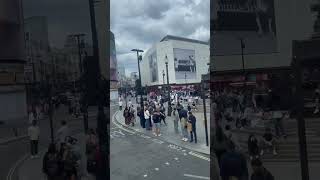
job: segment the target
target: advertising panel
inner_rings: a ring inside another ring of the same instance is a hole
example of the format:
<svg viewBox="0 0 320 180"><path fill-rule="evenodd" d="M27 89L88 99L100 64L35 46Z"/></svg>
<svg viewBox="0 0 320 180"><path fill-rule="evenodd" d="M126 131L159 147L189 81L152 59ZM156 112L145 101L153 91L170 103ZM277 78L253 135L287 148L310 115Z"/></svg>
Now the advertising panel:
<svg viewBox="0 0 320 180"><path fill-rule="evenodd" d="M149 63L150 75L151 77L150 78L151 82L155 82L158 81L158 71L157 60L157 56L156 51L154 52L150 55L148 59L149 59Z"/></svg>
<svg viewBox="0 0 320 180"><path fill-rule="evenodd" d="M241 54L241 50L243 49L245 54L258 54L273 53L277 52L277 41L275 17L274 0L222 0L217 2L214 4L213 23L214 43L213 52L215 56L236 55Z"/></svg>
<svg viewBox="0 0 320 180"><path fill-rule="evenodd" d="M174 54L174 62L175 72L175 76L177 80L186 79L196 79L196 70L195 50L183 49L174 48L173 50Z"/></svg>

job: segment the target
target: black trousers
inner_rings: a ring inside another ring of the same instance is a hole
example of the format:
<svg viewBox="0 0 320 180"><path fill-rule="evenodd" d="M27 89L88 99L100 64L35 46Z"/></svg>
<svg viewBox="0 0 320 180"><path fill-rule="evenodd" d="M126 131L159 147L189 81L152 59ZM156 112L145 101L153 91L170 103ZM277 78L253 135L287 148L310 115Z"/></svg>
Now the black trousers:
<svg viewBox="0 0 320 180"><path fill-rule="evenodd" d="M37 155L38 153L38 140L31 140L30 143L31 151L31 155Z"/></svg>
<svg viewBox="0 0 320 180"><path fill-rule="evenodd" d="M192 142L194 138L195 143L197 143L197 136L196 129L195 125L192 125L192 131L190 133L191 140Z"/></svg>

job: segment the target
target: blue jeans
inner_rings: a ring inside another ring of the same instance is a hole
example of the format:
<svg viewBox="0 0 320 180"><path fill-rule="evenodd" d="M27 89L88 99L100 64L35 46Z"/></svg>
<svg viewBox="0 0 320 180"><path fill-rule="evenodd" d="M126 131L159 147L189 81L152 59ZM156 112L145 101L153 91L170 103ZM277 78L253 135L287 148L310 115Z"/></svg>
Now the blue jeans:
<svg viewBox="0 0 320 180"><path fill-rule="evenodd" d="M181 125L181 130L183 138L188 138L188 132L186 127L185 129L185 127Z"/></svg>

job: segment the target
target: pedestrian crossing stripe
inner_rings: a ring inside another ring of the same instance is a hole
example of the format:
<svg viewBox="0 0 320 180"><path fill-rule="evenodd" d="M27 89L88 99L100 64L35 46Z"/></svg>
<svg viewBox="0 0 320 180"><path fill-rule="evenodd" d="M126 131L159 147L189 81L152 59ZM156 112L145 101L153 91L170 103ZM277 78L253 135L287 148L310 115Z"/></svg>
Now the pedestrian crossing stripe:
<svg viewBox="0 0 320 180"><path fill-rule="evenodd" d="M190 155L194 156L207 161L210 161L210 158L203 156L199 154L195 153L191 151L190 150L189 155Z"/></svg>

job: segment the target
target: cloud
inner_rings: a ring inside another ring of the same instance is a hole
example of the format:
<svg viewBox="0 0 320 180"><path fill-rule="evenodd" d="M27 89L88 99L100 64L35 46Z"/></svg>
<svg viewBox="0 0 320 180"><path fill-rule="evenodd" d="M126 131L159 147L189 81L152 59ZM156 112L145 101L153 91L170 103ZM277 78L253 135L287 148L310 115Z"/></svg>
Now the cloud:
<svg viewBox="0 0 320 180"><path fill-rule="evenodd" d="M208 41L210 37L210 0L160 0L110 0L110 15L111 21L110 27L115 36L117 52L117 58L120 63L124 63L130 72L137 70L136 54L130 50L136 48L146 50L151 47L154 43L158 42L165 36L169 34L172 35L190 38L204 41Z"/></svg>

